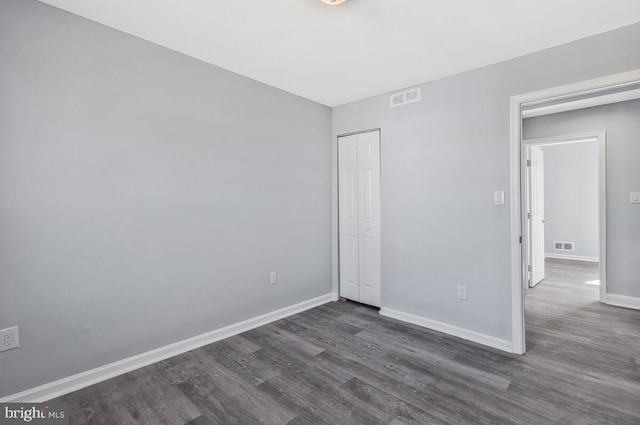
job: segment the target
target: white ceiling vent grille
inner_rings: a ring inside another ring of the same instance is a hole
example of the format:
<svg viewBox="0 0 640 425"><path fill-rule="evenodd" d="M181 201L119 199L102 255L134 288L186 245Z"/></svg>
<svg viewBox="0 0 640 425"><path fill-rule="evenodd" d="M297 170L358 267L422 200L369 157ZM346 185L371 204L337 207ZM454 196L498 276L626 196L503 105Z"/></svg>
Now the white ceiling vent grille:
<svg viewBox="0 0 640 425"><path fill-rule="evenodd" d="M403 92L394 94L390 96L390 107L393 108L411 103L419 102L421 99L421 92L420 88L416 88Z"/></svg>

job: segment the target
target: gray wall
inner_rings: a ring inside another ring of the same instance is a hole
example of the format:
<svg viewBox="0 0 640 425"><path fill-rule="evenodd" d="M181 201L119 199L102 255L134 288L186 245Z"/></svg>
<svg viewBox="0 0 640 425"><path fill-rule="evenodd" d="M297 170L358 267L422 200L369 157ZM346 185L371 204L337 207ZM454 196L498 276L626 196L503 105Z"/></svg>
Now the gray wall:
<svg viewBox="0 0 640 425"><path fill-rule="evenodd" d="M630 192L640 191L640 167L637 162L640 157L640 100L627 102L529 119L525 120L524 133L529 138L543 137L592 131L606 130L607 136L607 293L635 297L640 297L640 212L640 205L630 205Z"/></svg>
<svg viewBox="0 0 640 425"><path fill-rule="evenodd" d="M545 253L595 258L599 258L599 199L598 144L594 142L548 145L543 147L544 157L544 183ZM574 243L574 251L554 250L553 241L565 241ZM524 129L530 128L525 119Z"/></svg>
<svg viewBox="0 0 640 425"><path fill-rule="evenodd" d="M511 341L510 223L508 195L504 207L492 206L493 190L509 190L509 112L511 96L625 71L640 68L640 23L592 37L423 85L421 102L390 109L387 94L333 108L334 159L336 135L376 127L382 128L381 196L382 200L382 305ZM627 253L621 267L635 266L620 273L637 273L637 253ZM334 234L337 235L336 180L336 164L333 160ZM468 285L468 301L456 300L457 284ZM630 219L620 224L628 232L637 235L639 223ZM338 285L337 260L334 249L333 278L335 289ZM627 180L633 180L636 172L627 167L622 172Z"/></svg>
<svg viewBox="0 0 640 425"><path fill-rule="evenodd" d="M0 13L0 328L20 325L21 348L0 354L0 397L331 292L331 109L33 1L1 0ZM279 271L279 284L269 287L269 271Z"/></svg>

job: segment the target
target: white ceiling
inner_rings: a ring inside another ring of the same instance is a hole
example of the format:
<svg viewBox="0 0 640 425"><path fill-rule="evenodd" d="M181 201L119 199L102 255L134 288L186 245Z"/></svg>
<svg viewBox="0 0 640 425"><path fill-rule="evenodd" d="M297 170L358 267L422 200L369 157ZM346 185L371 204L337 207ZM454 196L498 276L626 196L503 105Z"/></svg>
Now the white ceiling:
<svg viewBox="0 0 640 425"><path fill-rule="evenodd" d="M41 0L47 3L240 74L329 106L334 106L452 75L630 24L640 21L640 0L351 0L339 6L328 6L317 0Z"/></svg>

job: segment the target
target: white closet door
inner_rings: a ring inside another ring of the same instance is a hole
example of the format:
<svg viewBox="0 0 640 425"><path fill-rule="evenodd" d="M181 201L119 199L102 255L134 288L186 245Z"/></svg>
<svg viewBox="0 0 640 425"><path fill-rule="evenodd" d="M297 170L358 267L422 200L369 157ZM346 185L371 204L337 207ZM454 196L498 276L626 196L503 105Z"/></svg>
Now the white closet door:
<svg viewBox="0 0 640 425"><path fill-rule="evenodd" d="M381 253L380 248L380 153L379 132L374 132L358 134L358 167L359 177L358 186L359 250L360 302L375 306L380 306Z"/></svg>
<svg viewBox="0 0 640 425"><path fill-rule="evenodd" d="M353 135L339 138L339 224L340 296L346 298L357 301L359 300L359 258L358 205L358 179L357 136Z"/></svg>
<svg viewBox="0 0 640 425"><path fill-rule="evenodd" d="M339 138L339 181L340 203L339 207L340 239L340 296L374 306L380 306L381 289L380 198L380 131L374 131Z"/></svg>

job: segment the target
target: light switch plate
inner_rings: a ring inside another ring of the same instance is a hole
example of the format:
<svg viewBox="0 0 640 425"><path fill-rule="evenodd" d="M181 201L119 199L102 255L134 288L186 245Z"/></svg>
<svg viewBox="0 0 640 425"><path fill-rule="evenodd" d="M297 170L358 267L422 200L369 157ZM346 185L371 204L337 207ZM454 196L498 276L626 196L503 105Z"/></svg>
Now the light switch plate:
<svg viewBox="0 0 640 425"><path fill-rule="evenodd" d="M640 192L631 192L630 196L630 200L631 204L640 204Z"/></svg>
<svg viewBox="0 0 640 425"><path fill-rule="evenodd" d="M458 285L457 290L457 298L460 300L462 300L466 301L467 299L467 287L464 285Z"/></svg>
<svg viewBox="0 0 640 425"><path fill-rule="evenodd" d="M494 194L494 205L504 205L505 201L504 202L505 192L503 191L495 191Z"/></svg>

